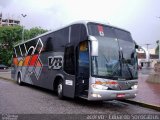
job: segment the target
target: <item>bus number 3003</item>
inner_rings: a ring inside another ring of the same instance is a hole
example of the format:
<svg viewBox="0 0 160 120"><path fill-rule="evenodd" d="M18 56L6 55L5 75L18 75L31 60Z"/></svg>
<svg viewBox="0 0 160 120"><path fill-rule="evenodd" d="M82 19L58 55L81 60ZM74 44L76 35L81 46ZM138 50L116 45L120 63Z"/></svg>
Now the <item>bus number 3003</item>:
<svg viewBox="0 0 160 120"><path fill-rule="evenodd" d="M60 69L61 68L63 63L63 59L62 56L55 56L53 57L48 57L48 65L49 69Z"/></svg>

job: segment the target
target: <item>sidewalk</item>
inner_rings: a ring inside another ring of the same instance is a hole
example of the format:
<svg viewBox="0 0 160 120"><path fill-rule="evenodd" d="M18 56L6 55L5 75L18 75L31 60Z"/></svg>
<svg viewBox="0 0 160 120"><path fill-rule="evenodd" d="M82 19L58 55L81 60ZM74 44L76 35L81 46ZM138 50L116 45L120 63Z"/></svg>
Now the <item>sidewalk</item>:
<svg viewBox="0 0 160 120"><path fill-rule="evenodd" d="M11 71L9 70L0 70L0 78L11 79Z"/></svg>
<svg viewBox="0 0 160 120"><path fill-rule="evenodd" d="M147 72L147 74L145 74L142 72L139 73L138 86L138 92L137 97L133 99L125 100L126 102L139 105L145 107L146 107L160 111L160 84L149 83L145 81L148 77L149 76ZM4 72L0 71L0 78L9 79L11 79L11 75L10 71L6 71Z"/></svg>
<svg viewBox="0 0 160 120"><path fill-rule="evenodd" d="M130 102L143 106L158 110L159 112L160 110L160 84L146 82L147 79L149 75L141 73L139 73L138 86L138 93L136 97L136 98L128 100Z"/></svg>
<svg viewBox="0 0 160 120"><path fill-rule="evenodd" d="M160 106L160 84L150 83L146 82L147 77L145 76L140 76L139 79L138 84L139 82L138 90L139 88L139 92L136 98L134 99L142 102L143 102L152 104L158 106Z"/></svg>

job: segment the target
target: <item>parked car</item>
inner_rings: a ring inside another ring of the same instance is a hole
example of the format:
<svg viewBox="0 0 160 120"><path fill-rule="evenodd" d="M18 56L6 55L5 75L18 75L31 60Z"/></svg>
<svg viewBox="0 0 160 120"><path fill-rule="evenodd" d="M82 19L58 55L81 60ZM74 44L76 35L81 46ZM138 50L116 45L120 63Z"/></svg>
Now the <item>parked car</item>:
<svg viewBox="0 0 160 120"><path fill-rule="evenodd" d="M3 70L8 69L8 66L4 65L5 64L0 64L0 69L5 69Z"/></svg>

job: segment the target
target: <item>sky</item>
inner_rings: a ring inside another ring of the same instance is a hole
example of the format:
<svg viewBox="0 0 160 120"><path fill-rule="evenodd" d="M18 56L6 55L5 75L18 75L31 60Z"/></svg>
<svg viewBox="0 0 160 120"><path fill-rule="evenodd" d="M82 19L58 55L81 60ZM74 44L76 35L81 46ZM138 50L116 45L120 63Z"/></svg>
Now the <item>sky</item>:
<svg viewBox="0 0 160 120"><path fill-rule="evenodd" d="M0 0L0 13L2 12L4 18L12 17L21 21L21 24L25 26L25 28L30 28L39 26L45 29L53 30L79 20L90 20L102 22L108 24L122 28L123 28L131 32L133 39L140 45L146 47L145 43L146 44L152 44L148 46L153 49L156 45L156 41L160 39L160 0ZM23 18L20 14L26 14L27 16Z"/></svg>

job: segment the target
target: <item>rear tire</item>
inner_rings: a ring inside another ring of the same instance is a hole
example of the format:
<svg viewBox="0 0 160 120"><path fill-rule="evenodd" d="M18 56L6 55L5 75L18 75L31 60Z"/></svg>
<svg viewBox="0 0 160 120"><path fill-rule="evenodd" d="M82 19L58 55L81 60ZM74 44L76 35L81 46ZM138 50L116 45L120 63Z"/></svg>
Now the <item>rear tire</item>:
<svg viewBox="0 0 160 120"><path fill-rule="evenodd" d="M57 86L57 94L59 98L60 99L64 99L63 92L63 86L62 79L60 79Z"/></svg>
<svg viewBox="0 0 160 120"><path fill-rule="evenodd" d="M18 74L17 81L18 85L22 86L23 84L21 80L21 76L22 75Z"/></svg>

